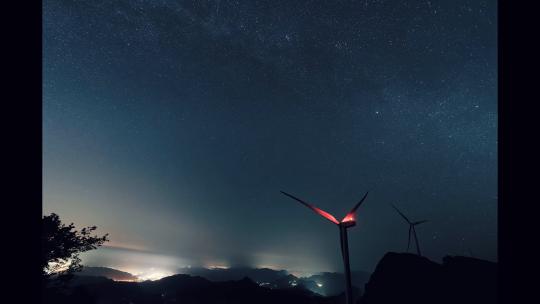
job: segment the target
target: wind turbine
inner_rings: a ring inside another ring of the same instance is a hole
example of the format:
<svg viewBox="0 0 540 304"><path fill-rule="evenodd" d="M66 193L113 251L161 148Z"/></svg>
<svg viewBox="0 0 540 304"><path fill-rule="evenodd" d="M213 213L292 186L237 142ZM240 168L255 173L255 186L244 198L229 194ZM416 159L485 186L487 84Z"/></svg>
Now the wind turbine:
<svg viewBox="0 0 540 304"><path fill-rule="evenodd" d="M414 222L411 222L398 208L393 205L392 206L405 220L409 225L409 232L407 248L407 252L409 251L411 236L411 231L413 234L413 236L416 244L417 250L418 255L421 256L421 252L420 250L419 243L416 232L415 227L420 224L427 222L427 220L423 220Z"/></svg>
<svg viewBox="0 0 540 304"><path fill-rule="evenodd" d="M283 191L281 193L301 203L312 210L338 226L340 233L340 241L343 261L344 265L346 282L346 304L353 304L352 288L351 279L351 274L349 260L347 229L356 225L356 210L362 203L366 199L368 191L364 196L345 216L340 222L332 215L327 212L308 203L294 196Z"/></svg>

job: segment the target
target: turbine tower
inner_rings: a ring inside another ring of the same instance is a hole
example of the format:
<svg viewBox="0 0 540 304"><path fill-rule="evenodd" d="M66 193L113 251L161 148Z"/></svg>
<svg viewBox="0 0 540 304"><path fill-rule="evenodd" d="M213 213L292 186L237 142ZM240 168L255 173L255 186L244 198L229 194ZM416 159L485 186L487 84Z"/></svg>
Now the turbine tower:
<svg viewBox="0 0 540 304"><path fill-rule="evenodd" d="M409 231L407 249L407 253L409 250L411 238L411 231L412 233L416 244L417 250L417 254L421 257L421 253L419 243L416 232L415 227L420 224L427 222L427 220L423 220L414 222L411 222L398 208L393 205L392 206L401 216L409 225Z"/></svg>
<svg viewBox="0 0 540 304"><path fill-rule="evenodd" d="M288 193L281 191L281 193L299 202L325 218L338 226L340 233L340 240L343 263L344 263L346 290L346 304L353 304L351 274L349 260L348 240L347 229L356 225L356 210L362 203L367 198L368 191L364 196L340 222L332 215L327 212L308 203Z"/></svg>

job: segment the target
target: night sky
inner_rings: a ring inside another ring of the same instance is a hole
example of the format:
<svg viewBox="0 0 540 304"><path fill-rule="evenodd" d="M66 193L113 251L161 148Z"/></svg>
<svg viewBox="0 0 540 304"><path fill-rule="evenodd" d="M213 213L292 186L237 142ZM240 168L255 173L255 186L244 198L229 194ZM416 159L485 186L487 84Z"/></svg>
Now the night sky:
<svg viewBox="0 0 540 304"><path fill-rule="evenodd" d="M496 1L149 1L85 1L44 0L43 10L43 213L56 212L65 221L79 225L97 225L100 232L110 234L111 243L84 256L83 263L154 275L172 273L183 266L243 266L281 268L300 274L322 271L342 271L338 229L303 206L279 193L280 189L303 198L340 218L369 190L370 194L358 211L358 224L348 232L352 269L371 271L385 252L406 250L408 227L389 204L394 204L414 220L431 220L417 227L422 253L438 262L446 254L470 255L494 261L497 257L497 68Z"/></svg>

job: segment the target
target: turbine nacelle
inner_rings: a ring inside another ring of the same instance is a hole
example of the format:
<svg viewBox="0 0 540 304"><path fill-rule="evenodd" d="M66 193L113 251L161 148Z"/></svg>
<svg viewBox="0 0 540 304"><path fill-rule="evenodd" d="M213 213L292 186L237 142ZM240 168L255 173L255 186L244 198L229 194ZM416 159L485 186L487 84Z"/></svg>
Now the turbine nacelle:
<svg viewBox="0 0 540 304"><path fill-rule="evenodd" d="M347 228L352 227L356 225L356 214L354 213L348 213L341 221L339 224L340 225L347 227Z"/></svg>

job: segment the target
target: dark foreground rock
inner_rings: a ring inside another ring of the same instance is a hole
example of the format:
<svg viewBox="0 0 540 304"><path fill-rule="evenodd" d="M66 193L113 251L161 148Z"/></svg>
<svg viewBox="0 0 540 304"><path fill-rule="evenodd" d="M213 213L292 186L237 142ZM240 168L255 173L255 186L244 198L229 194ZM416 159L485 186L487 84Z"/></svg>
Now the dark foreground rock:
<svg viewBox="0 0 540 304"><path fill-rule="evenodd" d="M444 258L442 264L436 263L424 257L406 253L395 253L389 252L381 259L365 288L364 294L359 301L360 304L398 303L403 304L412 303L416 304L431 303L458 303L462 304L473 303L497 303L497 264L495 263L478 259L458 256L448 256Z"/></svg>

